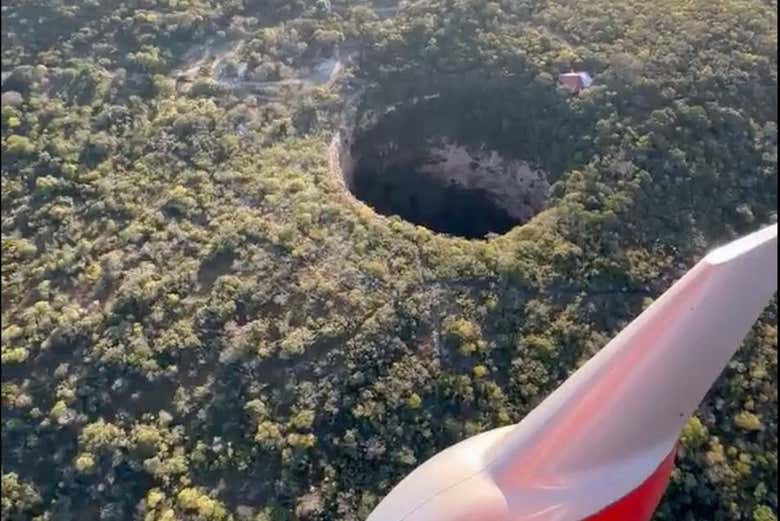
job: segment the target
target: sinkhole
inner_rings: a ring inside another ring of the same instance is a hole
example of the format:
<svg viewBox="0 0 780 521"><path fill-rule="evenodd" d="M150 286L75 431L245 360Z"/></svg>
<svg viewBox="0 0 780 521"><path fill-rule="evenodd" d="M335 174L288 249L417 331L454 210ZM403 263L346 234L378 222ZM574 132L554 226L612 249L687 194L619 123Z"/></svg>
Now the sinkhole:
<svg viewBox="0 0 780 521"><path fill-rule="evenodd" d="M363 123L342 128L332 143L331 161L345 187L355 197L382 215L398 217L436 232L471 239L481 239L491 234L502 234L527 221L544 209L550 185L543 167L516 154L522 147L513 147L500 128L486 128L483 122L473 121L468 110L457 110L434 99L409 104L405 107L392 107L379 114L373 113ZM457 103L461 109L467 105Z"/></svg>

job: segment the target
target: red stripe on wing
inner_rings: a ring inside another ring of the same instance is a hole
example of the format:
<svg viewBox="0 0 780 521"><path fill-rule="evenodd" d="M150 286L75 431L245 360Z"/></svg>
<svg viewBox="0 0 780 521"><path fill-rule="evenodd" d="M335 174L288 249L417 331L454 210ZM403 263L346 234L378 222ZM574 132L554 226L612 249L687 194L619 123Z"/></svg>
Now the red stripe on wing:
<svg viewBox="0 0 780 521"><path fill-rule="evenodd" d="M658 505L668 485L671 473L674 467L677 446L673 450L647 480L631 493L592 516L583 521L649 521Z"/></svg>

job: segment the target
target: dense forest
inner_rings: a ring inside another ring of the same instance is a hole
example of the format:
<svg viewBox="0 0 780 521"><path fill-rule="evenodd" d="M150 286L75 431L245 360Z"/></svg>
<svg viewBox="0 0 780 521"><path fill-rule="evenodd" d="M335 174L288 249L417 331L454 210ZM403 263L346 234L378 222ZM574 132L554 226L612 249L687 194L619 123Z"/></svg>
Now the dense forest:
<svg viewBox="0 0 780 521"><path fill-rule="evenodd" d="M2 4L2 520L362 521L388 490L415 466L450 444L481 431L517 422L712 247L777 220L777 16L774 4L761 0L430 0L368 3L355 0L8 0ZM777 305L774 299L684 432L671 484L655 517L656 521L777 521ZM508 231L471 239L434 231L365 204L348 190L329 153L333 137L349 127L357 144L384 155L432 135L496 151L544 170L549 188L544 210ZM556 83L559 72L589 70L595 84L574 96Z"/></svg>

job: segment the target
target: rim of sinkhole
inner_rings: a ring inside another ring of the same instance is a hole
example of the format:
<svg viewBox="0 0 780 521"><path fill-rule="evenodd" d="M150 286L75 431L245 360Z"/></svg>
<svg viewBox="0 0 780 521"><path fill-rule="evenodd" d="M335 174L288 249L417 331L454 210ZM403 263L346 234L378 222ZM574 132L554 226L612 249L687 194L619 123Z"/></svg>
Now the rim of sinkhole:
<svg viewBox="0 0 780 521"><path fill-rule="evenodd" d="M514 155L505 140L493 138L500 134L500 129L488 129L482 134L480 125L473 126L467 110L458 114L436 98L384 110L380 115L374 112L360 124L343 125L334 137L330 149L331 166L339 182L353 197L383 216L397 216L409 223L427 228L432 232L470 239L485 239L494 234L499 235L525 223L546 208L551 183L548 174L533 162Z"/></svg>

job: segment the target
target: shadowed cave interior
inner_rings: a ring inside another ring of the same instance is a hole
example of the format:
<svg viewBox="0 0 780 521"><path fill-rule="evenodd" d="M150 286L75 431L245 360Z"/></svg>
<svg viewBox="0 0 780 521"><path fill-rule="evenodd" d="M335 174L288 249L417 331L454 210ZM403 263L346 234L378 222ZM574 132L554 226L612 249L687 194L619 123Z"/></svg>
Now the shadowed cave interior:
<svg viewBox="0 0 780 521"><path fill-rule="evenodd" d="M512 216L503 208L497 205L487 192L479 188L466 188L453 181L439 178L419 169L419 165L409 164L394 164L383 169L379 165L361 163L354 172L352 191L355 196L373 208L376 212L386 215L397 215L405 220L425 227L433 231L471 239L483 238L489 233L503 234L522 221ZM382 172L381 176L377 176L378 171Z"/></svg>
<svg viewBox="0 0 780 521"><path fill-rule="evenodd" d="M562 125L551 124L546 127L539 125L540 115L554 116L550 103L517 103L517 97L496 88L487 89L483 87L459 87L445 95L433 95L361 113L352 125L343 125L333 143L332 165L351 194L381 215L398 217L436 232L471 239L481 239L491 234L504 234L516 226L527 222L545 208L551 183L562 169L557 158L566 157L567 140L560 141L552 131L561 129ZM548 176L551 166L555 175Z"/></svg>

